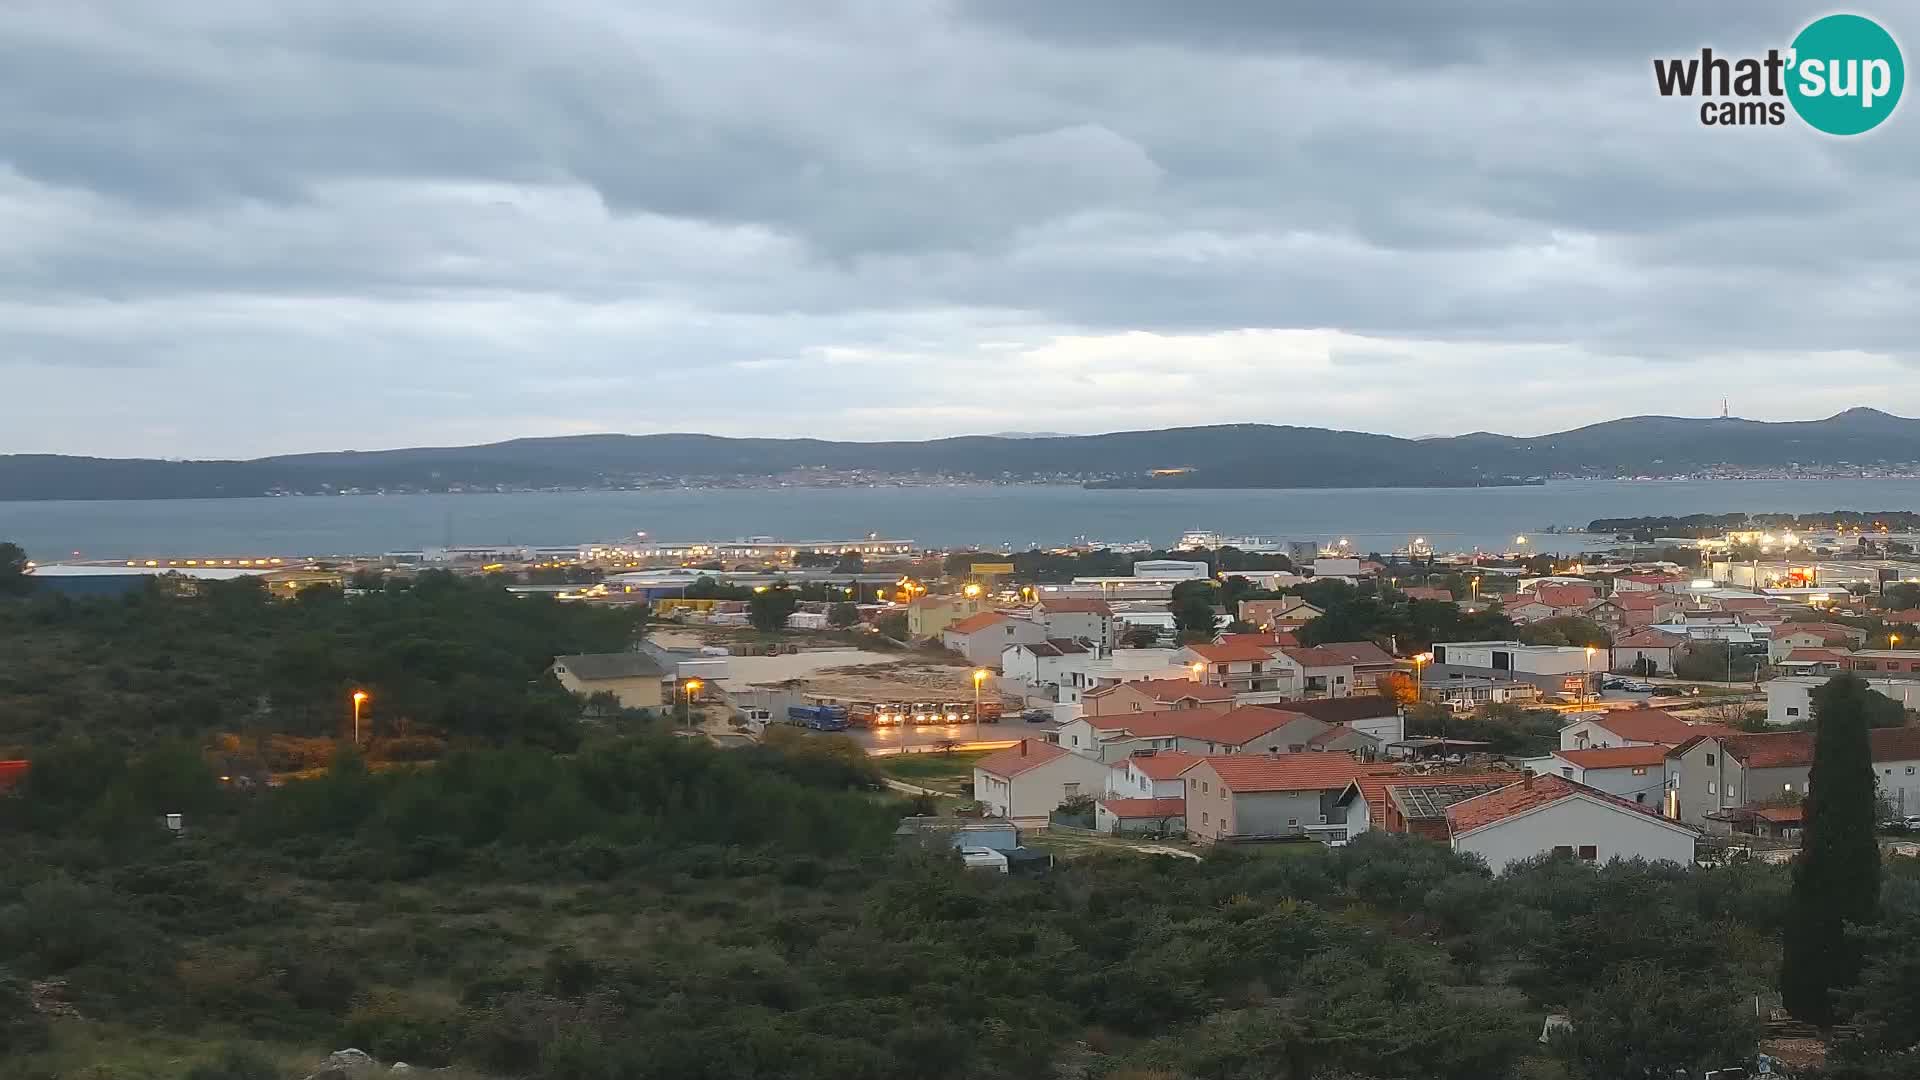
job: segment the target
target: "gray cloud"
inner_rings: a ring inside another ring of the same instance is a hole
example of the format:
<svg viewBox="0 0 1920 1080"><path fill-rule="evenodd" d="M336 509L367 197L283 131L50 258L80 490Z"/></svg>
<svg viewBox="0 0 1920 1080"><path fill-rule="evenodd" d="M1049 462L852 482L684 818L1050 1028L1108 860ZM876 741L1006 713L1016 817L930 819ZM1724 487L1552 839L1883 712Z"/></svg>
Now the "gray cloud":
<svg viewBox="0 0 1920 1080"><path fill-rule="evenodd" d="M1736 405L1755 416L1801 417L1835 402L1920 411L1920 387L1896 378L1914 337L1916 185L1909 113L1862 140L1832 140L1796 127L1716 131L1652 90L1651 56L1779 45L1817 12L1798 4L1668 5L1154 3L1146 0L871 0L563 5L206 0L186 5L41 0L12 9L0 29L0 370L18 393L0 402L0 451L239 453L602 429L891 434L1017 429L1076 430L1222 420L1272 420L1402 432L1496 428L1515 413L1585 422L1624 412L1710 412L1741 363ZM296 402L278 384L319 374L383 388L353 415ZM1437 372L1469 374L1502 394L1408 395ZM1274 350L1266 330L1334 333L1311 350ZM1815 395L1793 374L1816 363L1827 384ZM1569 401L1514 400L1523 386Z"/></svg>

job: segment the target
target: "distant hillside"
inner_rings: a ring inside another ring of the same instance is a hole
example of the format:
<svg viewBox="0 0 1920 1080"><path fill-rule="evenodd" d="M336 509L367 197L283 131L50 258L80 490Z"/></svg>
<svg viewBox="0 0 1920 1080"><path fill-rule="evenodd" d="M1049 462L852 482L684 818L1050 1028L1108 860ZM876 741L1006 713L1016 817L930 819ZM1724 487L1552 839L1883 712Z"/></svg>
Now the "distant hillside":
<svg viewBox="0 0 1920 1080"><path fill-rule="evenodd" d="M936 476L992 482L1072 481L1111 487L1233 488L1503 485L1543 476L1673 474L1712 467L1761 468L1890 465L1920 461L1920 422L1860 407L1817 421L1772 423L1732 419L1633 417L1528 439L1485 433L1419 440L1306 427L1240 424L1081 436L1035 435L970 436L919 442L860 443L802 439L739 439L695 434L599 435L522 439L478 446L303 454L238 461L152 461L36 455L0 456L0 500L232 497L353 490L419 491L636 486L755 481L813 468L857 480L859 473Z"/></svg>

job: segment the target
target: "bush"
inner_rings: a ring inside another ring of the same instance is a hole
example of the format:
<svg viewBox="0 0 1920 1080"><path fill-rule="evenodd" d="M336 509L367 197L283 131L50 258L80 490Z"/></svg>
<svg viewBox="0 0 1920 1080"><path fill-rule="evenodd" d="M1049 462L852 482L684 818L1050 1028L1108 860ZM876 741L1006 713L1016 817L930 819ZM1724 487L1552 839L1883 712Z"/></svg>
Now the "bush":
<svg viewBox="0 0 1920 1080"><path fill-rule="evenodd" d="M348 1014L342 1032L343 1041L384 1060L404 1060L413 1065L448 1063L458 1032L458 1015L454 1007L420 996L383 988L369 993L359 1000Z"/></svg>
<svg viewBox="0 0 1920 1080"><path fill-rule="evenodd" d="M228 1047L216 1061L195 1065L184 1075L184 1080L280 1080L282 1075L278 1067L255 1051L240 1047Z"/></svg>
<svg viewBox="0 0 1920 1080"><path fill-rule="evenodd" d="M4 967L0 967L0 1058L31 1052L46 1047L48 1034L46 1021L33 1006L29 984Z"/></svg>

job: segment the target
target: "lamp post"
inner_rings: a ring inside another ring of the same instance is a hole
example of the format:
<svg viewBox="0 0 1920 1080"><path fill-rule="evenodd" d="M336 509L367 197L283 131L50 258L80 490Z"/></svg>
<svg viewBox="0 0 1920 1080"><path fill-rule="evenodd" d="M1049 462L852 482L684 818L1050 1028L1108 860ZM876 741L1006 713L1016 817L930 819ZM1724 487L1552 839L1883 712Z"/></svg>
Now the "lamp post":
<svg viewBox="0 0 1920 1080"><path fill-rule="evenodd" d="M351 704L354 735L354 744L357 750L360 744L362 707L370 698L369 694L363 690L354 690L351 695Z"/></svg>
<svg viewBox="0 0 1920 1080"><path fill-rule="evenodd" d="M981 709L982 704L981 700L982 686L988 674L987 670L983 668L975 668L972 673L972 678L974 693L974 707L973 714L974 740L976 744L980 739Z"/></svg>
<svg viewBox="0 0 1920 1080"><path fill-rule="evenodd" d="M1583 679L1583 700L1590 698L1593 694L1592 663L1597 649L1589 645L1586 649L1587 664Z"/></svg>
<svg viewBox="0 0 1920 1080"><path fill-rule="evenodd" d="M1432 660L1432 652L1422 652L1411 657L1415 665L1416 677L1416 686L1415 705L1419 704L1423 698L1423 678L1424 666Z"/></svg>
<svg viewBox="0 0 1920 1080"><path fill-rule="evenodd" d="M691 728L691 701L703 684L701 680L696 678L692 678L683 681L684 697L684 705L683 720L686 726Z"/></svg>

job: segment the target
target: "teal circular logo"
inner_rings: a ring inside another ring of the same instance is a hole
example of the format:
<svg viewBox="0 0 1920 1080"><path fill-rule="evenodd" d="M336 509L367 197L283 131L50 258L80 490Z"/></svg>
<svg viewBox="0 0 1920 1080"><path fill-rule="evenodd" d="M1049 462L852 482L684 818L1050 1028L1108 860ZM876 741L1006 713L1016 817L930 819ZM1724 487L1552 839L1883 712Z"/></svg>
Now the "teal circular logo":
<svg viewBox="0 0 1920 1080"><path fill-rule="evenodd" d="M1904 86L1904 67L1899 47L1890 34L1874 21L1853 14L1835 14L1818 19L1803 29L1793 41L1787 90L1792 107L1808 125L1831 135L1856 135L1874 128L1894 112Z"/></svg>

